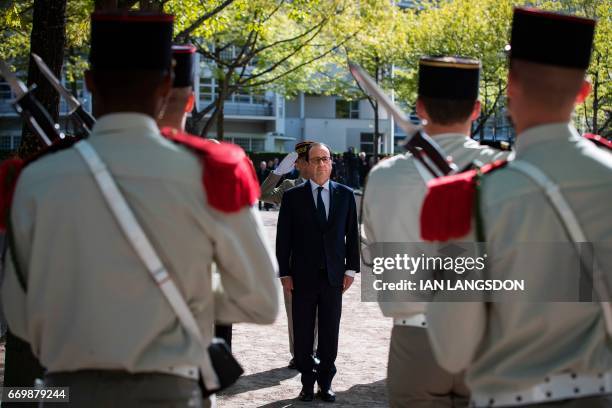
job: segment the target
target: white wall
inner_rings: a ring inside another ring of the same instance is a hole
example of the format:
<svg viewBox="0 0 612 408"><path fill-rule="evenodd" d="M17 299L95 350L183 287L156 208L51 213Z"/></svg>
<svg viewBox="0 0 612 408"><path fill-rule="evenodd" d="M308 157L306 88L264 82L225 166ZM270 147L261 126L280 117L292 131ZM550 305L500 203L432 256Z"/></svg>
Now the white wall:
<svg viewBox="0 0 612 408"><path fill-rule="evenodd" d="M336 152L343 152L347 150L349 146L354 146L356 150L359 150L360 144L360 133L373 133L374 128L372 120L358 119L324 119L306 118L304 131L305 135L305 139L317 141L321 141L329 145L332 150ZM380 123L380 133L386 133L389 131L389 120L382 120Z"/></svg>
<svg viewBox="0 0 612 408"><path fill-rule="evenodd" d="M305 118L335 118L335 102L336 98L333 96L305 96Z"/></svg>

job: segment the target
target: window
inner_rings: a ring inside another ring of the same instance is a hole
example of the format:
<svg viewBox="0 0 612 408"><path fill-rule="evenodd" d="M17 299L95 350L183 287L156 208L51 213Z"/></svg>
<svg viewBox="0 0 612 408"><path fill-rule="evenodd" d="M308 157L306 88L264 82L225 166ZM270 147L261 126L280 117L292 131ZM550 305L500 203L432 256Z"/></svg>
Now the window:
<svg viewBox="0 0 612 408"><path fill-rule="evenodd" d="M199 88L200 98L201 100L212 101L216 95L217 91L217 85L215 79L210 77L206 78L201 78Z"/></svg>
<svg viewBox="0 0 612 408"><path fill-rule="evenodd" d="M374 154L374 133L360 133L360 151L369 154ZM379 133L379 147L378 151L381 152L381 144L384 135L381 133Z"/></svg>
<svg viewBox="0 0 612 408"><path fill-rule="evenodd" d="M5 100L12 99L12 94L9 86L7 82L1 81L0 82L0 99Z"/></svg>
<svg viewBox="0 0 612 408"><path fill-rule="evenodd" d="M11 136L0 136L0 151L11 151L12 149Z"/></svg>
<svg viewBox="0 0 612 408"><path fill-rule="evenodd" d="M359 101L349 101L338 99L336 102L336 118L351 119L359 119Z"/></svg>
<svg viewBox="0 0 612 408"><path fill-rule="evenodd" d="M256 152L261 152L265 150L264 144L265 146L265 140L263 139L251 139L252 144L251 151Z"/></svg>
<svg viewBox="0 0 612 408"><path fill-rule="evenodd" d="M236 144L244 149L244 150L249 151L251 146L250 145L251 139L249 138L244 138L236 137L238 138L233 138L233 143Z"/></svg>
<svg viewBox="0 0 612 408"><path fill-rule="evenodd" d="M17 135L1 135L0 138L0 151L11 151L16 149L19 147L21 140L21 136Z"/></svg>

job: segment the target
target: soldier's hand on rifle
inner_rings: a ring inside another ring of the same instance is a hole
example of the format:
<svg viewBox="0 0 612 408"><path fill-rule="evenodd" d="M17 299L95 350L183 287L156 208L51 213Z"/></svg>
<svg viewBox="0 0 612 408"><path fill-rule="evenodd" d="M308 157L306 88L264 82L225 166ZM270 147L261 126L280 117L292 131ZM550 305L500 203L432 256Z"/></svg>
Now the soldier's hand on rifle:
<svg viewBox="0 0 612 408"><path fill-rule="evenodd" d="M273 173L278 175L282 175L286 174L290 172L294 169L294 165L299 155L295 152L291 152L279 163L278 167L274 171L273 169Z"/></svg>

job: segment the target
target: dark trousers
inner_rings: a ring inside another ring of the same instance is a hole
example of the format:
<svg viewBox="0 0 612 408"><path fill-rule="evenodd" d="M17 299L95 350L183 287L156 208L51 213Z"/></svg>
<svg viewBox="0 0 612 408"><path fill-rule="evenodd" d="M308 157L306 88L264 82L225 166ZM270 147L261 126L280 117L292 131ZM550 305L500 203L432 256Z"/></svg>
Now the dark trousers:
<svg viewBox="0 0 612 408"><path fill-rule="evenodd" d="M222 338L226 343L230 349L231 351L232 339L232 324L227 324L229 325L215 325L214 329L215 335L215 337Z"/></svg>
<svg viewBox="0 0 612 408"><path fill-rule="evenodd" d="M336 372L335 361L337 355L339 331L342 303L342 286L334 287L329 284L326 271L320 270L317 277L317 285L307 290L298 287L294 289L292 309L293 317L295 363L301 374L302 385L308 389L312 389L316 380L323 391L330 390L332 380ZM320 363L316 372L312 355L314 336L315 318L318 312L318 342L317 353Z"/></svg>
<svg viewBox="0 0 612 408"><path fill-rule="evenodd" d="M30 345L12 334L9 329L7 332L5 358L4 387L33 387L36 379L42 379L44 375L45 371L31 351ZM21 408L38 407L38 403L34 402L24 402L20 403L16 402L3 402L1 407L16 407Z"/></svg>

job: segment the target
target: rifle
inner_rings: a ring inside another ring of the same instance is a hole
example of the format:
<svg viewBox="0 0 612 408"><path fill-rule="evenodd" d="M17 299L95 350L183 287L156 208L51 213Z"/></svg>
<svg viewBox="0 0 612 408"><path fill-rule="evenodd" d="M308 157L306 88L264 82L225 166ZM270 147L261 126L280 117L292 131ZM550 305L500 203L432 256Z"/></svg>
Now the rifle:
<svg viewBox="0 0 612 408"><path fill-rule="evenodd" d="M80 101L69 92L54 75L41 57L34 53L31 54L40 71L43 75L64 99L69 106L70 110L68 116L73 117L79 124L85 133L90 134L95 122L94 117L84 109Z"/></svg>
<svg viewBox="0 0 612 408"><path fill-rule="evenodd" d="M407 140L403 145L405 149L412 153L415 158L421 162L424 166L435 178L452 173L457 171L457 166L453 163L448 161L439 145L428 136L423 130L421 126L416 126L409 121L399 107L393 103L378 85L359 65L349 62L349 69L354 78L359 84L369 95L377 100L388 113L393 117L396 122L408 135Z"/></svg>
<svg viewBox="0 0 612 408"><path fill-rule="evenodd" d="M0 74L5 78L16 97L12 104L15 110L23 119L32 132L47 146L49 146L58 141L64 139L65 135L60 130L59 125L54 122L48 112L32 94L33 87L30 89L11 72L4 60L0 60Z"/></svg>

